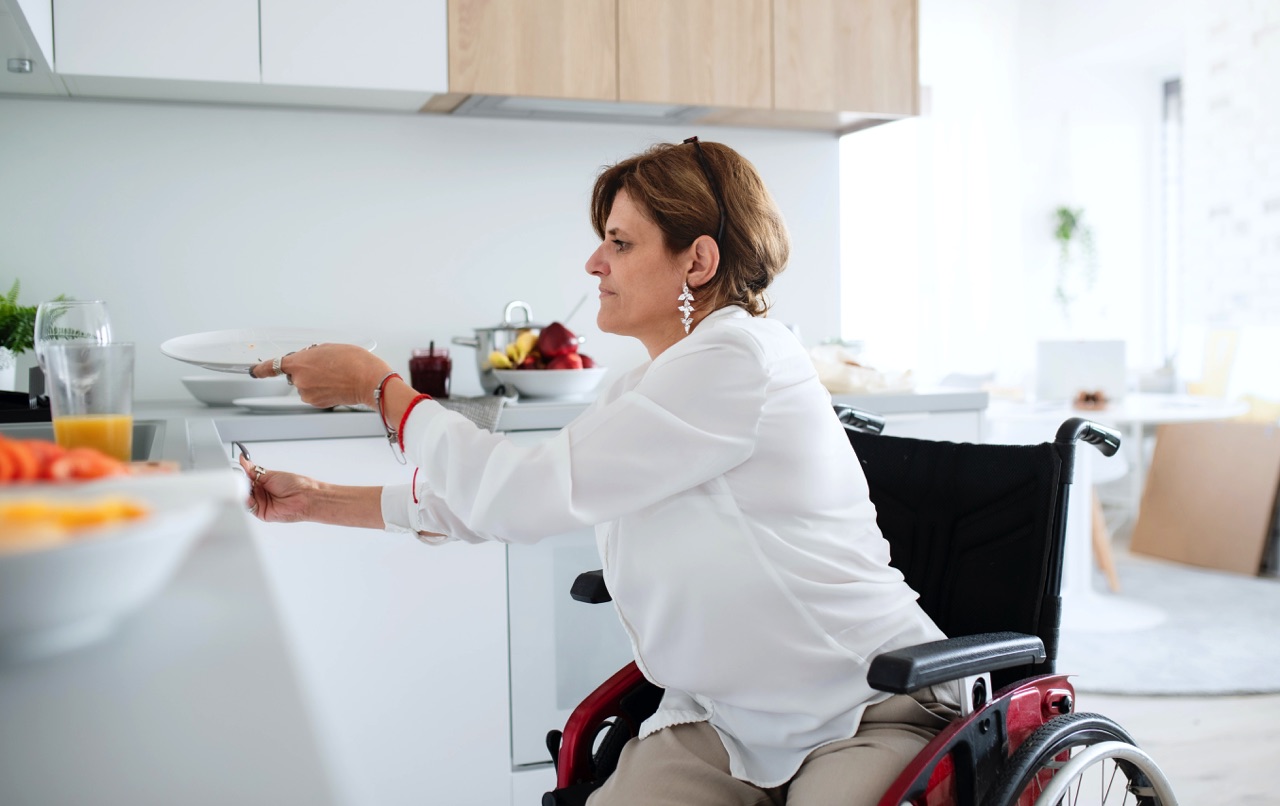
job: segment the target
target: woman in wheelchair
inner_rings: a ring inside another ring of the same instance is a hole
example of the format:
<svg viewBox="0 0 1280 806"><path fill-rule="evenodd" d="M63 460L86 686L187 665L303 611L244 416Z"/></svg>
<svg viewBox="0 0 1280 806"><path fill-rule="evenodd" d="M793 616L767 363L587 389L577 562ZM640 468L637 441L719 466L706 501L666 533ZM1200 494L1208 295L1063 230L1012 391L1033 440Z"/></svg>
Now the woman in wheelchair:
<svg viewBox="0 0 1280 806"><path fill-rule="evenodd" d="M364 403L381 412L390 437L417 467L412 486L340 487L241 461L253 482L249 508L264 521L312 520L412 532L429 545L449 540L530 542L593 524L596 530L605 580L644 676L666 690L658 709L626 747L616 770L590 804L873 804L908 761L959 713L958 685L935 686L909 695L874 691L867 682L868 660L879 652L944 638L890 561L863 473L806 351L786 326L766 318L768 286L788 262L789 242L783 219L751 162L724 145L691 139L681 144L661 144L602 171L592 192L591 221L601 241L584 268L599 286L600 330L641 340L651 360L621 377L556 437L534 446L518 446L417 393L376 356L355 346L322 345L257 366L254 374L287 373L305 401L317 406Z"/></svg>

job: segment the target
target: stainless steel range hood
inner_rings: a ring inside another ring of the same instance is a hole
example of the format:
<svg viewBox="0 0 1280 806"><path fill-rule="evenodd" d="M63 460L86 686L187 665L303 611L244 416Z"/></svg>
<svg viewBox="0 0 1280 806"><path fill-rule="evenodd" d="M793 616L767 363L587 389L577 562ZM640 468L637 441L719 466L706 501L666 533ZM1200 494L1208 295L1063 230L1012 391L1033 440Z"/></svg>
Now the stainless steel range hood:
<svg viewBox="0 0 1280 806"><path fill-rule="evenodd" d="M687 123L705 116L709 111L708 107L585 100L505 96L471 95L452 110L452 114L482 117L633 123L667 123L676 124Z"/></svg>

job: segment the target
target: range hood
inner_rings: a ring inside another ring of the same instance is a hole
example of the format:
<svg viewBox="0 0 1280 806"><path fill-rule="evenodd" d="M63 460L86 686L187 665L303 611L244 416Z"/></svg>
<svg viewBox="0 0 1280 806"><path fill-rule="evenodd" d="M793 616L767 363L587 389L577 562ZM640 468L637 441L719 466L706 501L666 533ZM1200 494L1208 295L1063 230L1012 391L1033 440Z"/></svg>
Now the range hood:
<svg viewBox="0 0 1280 806"><path fill-rule="evenodd" d="M642 103L484 95L470 95L453 109L451 114L483 117L537 119L564 121L588 121L650 124L655 123L683 124L702 118L710 111L707 107Z"/></svg>

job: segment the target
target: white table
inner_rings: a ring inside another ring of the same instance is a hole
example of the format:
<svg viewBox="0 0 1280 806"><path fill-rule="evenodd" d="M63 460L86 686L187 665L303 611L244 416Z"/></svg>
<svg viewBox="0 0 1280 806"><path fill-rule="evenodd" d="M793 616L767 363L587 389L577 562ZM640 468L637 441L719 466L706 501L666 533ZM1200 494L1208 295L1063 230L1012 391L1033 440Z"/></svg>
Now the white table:
<svg viewBox="0 0 1280 806"><path fill-rule="evenodd" d="M1145 435L1148 428L1160 425L1209 421L1227 419L1244 414L1249 408L1243 401L1228 401L1215 398L1173 394L1137 393L1131 394L1100 411L1081 413L1101 423L1114 426L1122 432L1125 448L1130 461L1130 475L1128 515L1135 523L1140 508L1146 477Z"/></svg>
<svg viewBox="0 0 1280 806"><path fill-rule="evenodd" d="M1131 395L1100 410L1082 410L1063 404L992 402L988 410L984 442L1031 443L1051 441L1059 424L1072 417L1081 417L1121 430L1123 447L1130 459L1132 517L1136 517L1145 477L1145 459L1141 445L1146 427L1164 424L1225 419L1245 412L1247 404L1181 395L1144 393ZM1091 488L1097 471L1109 460L1086 443L1079 444L1069 506L1062 586L1063 605L1062 626L1063 630L1116 631L1144 629L1163 622L1165 615L1159 608L1121 595L1096 591L1092 583L1092 543Z"/></svg>

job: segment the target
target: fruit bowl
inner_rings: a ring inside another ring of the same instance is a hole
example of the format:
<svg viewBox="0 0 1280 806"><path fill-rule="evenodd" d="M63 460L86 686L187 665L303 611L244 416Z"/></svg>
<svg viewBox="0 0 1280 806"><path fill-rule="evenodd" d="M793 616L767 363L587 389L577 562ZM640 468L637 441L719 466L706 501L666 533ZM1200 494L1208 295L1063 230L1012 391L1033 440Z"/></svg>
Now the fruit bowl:
<svg viewBox="0 0 1280 806"><path fill-rule="evenodd" d="M235 399L249 397L284 396L292 390L283 375L270 378L252 378L245 375L223 375L202 375L184 376L181 380L189 392L198 400L210 406L232 406Z"/></svg>
<svg viewBox="0 0 1280 806"><path fill-rule="evenodd" d="M118 477L79 484L21 484L0 488L0 502L49 501L89 502L109 497L140 503L150 511L138 519L84 530L56 541L25 541L13 534L0 538L0 665L46 656L95 643L111 635L124 619L145 605L165 587L228 500L238 504L248 486L242 475L225 469L138 477Z"/></svg>
<svg viewBox="0 0 1280 806"><path fill-rule="evenodd" d="M593 392L607 374L607 369L603 367L593 367L580 369L528 369L492 370L499 383L509 391L513 388L520 396L530 398L580 398Z"/></svg>

